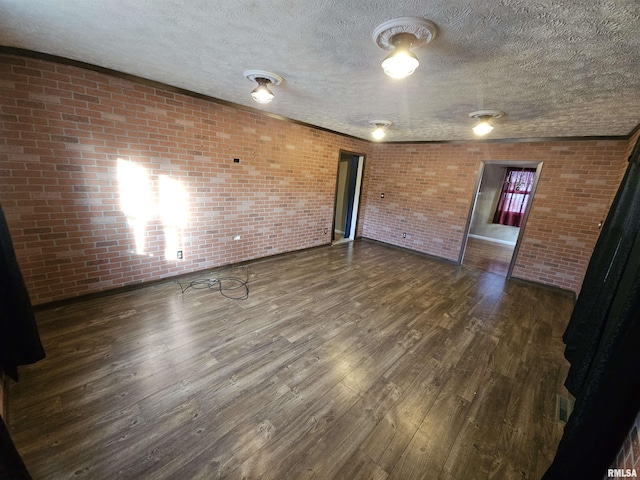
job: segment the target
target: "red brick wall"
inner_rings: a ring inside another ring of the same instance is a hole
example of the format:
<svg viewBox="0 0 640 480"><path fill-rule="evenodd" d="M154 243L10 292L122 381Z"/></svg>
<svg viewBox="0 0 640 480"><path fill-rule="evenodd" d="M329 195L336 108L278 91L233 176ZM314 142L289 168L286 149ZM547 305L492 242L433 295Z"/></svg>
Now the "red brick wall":
<svg viewBox="0 0 640 480"><path fill-rule="evenodd" d="M636 144L640 139L640 130L633 135L632 135L628 143L627 150L624 155L625 159L628 159L631 155ZM627 168L629 162L625 162L621 164L621 169L620 178L622 179Z"/></svg>
<svg viewBox="0 0 640 480"><path fill-rule="evenodd" d="M615 461L610 468L614 469L635 469L637 474L640 470L640 412L634 422L620 449ZM615 478L606 474L605 479Z"/></svg>
<svg viewBox="0 0 640 480"><path fill-rule="evenodd" d="M627 158L631 155L634 148L636 144L640 138L640 130L639 130L633 135L632 135L628 143L628 148L626 154Z"/></svg>
<svg viewBox="0 0 640 480"><path fill-rule="evenodd" d="M327 243L330 237L339 149L366 154L365 172L358 235L457 260L480 160L545 161L542 176L514 273L518 277L578 291L598 232L597 223L604 217L625 167L630 142L622 141L376 145L207 101L76 67L14 56L0 56L0 199L8 219L17 254L34 304L42 303ZM142 199L124 207L120 203L133 195L122 195L118 163L135 165L141 178L133 181ZM165 257L168 223L180 226L176 245L185 252L183 261ZM140 254L124 209L144 220L144 253ZM177 214L166 211L183 204Z"/></svg>
<svg viewBox="0 0 640 480"><path fill-rule="evenodd" d="M365 176L366 186L364 236L456 261L459 255L479 169L482 160L544 162L542 172L513 273L517 277L578 292L594 245L599 233L598 222L604 219L621 179L621 172L626 164L628 140L578 141L450 144L397 144L377 145L369 156Z"/></svg>
<svg viewBox="0 0 640 480"><path fill-rule="evenodd" d="M12 56L0 56L0 201L6 213L17 255L34 305L116 287L148 281L330 242L339 149L367 153L368 143L162 89L71 66ZM137 242L123 210L142 221L144 242ZM123 195L123 165L133 166L127 174L131 190ZM168 259L165 255L165 245L177 239ZM184 250L184 260L176 260L174 249ZM178 236L169 235L167 225L177 227Z"/></svg>

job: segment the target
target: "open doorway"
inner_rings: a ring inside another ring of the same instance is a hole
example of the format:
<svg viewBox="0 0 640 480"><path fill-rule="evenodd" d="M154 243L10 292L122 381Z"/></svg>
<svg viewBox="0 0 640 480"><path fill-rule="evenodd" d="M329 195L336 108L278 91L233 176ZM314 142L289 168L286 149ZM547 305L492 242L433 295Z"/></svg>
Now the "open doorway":
<svg viewBox="0 0 640 480"><path fill-rule="evenodd" d="M334 212L334 216L332 238L332 243L351 241L355 239L361 187L363 167L364 165L364 156L350 152L340 152L338 168Z"/></svg>
<svg viewBox="0 0 640 480"><path fill-rule="evenodd" d="M533 200L538 179L542 166L542 162L516 162L484 161L481 165L460 256L459 263L477 268L509 278L512 272L519 245Z"/></svg>

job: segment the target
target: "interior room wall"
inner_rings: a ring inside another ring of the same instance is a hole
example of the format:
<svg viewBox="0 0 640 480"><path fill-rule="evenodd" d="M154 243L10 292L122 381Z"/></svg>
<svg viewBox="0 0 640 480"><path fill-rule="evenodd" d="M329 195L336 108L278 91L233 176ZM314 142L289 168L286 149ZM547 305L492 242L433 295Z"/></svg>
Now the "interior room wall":
<svg viewBox="0 0 640 480"><path fill-rule="evenodd" d="M486 164L483 173L470 228L470 234L511 243L515 245L519 231L518 227L493 223L493 219L502 188L506 167L504 166L492 164Z"/></svg>
<svg viewBox="0 0 640 480"><path fill-rule="evenodd" d="M244 110L150 85L55 62L15 56L0 57L0 201L6 213L16 252L33 304L38 304L310 247L331 243L337 165L340 150L367 153L370 143L266 116L254 110ZM183 251L183 260L177 260L177 250Z"/></svg>
<svg viewBox="0 0 640 480"><path fill-rule="evenodd" d="M457 261L481 160L545 162L514 272L516 277L578 291L598 232L597 225L605 216L624 171L633 140L603 140L487 143L376 144L272 118L253 110L243 110L150 85L55 62L14 56L0 56L0 200L7 216L18 258L34 304L42 303L328 243L333 217L338 156L340 150L366 154L358 235ZM183 247L184 259L164 257L167 245ZM142 242L136 242L133 225L142 225ZM144 201L122 201L132 198L138 184ZM126 196L119 190L123 179L131 178Z"/></svg>
<svg viewBox="0 0 640 480"><path fill-rule="evenodd" d="M459 255L481 160L519 162L544 162L535 197L513 271L515 277L579 292L588 262L599 233L598 224L605 217L621 179L621 170L627 161L629 140L593 140L486 143L377 144L368 158L365 173L366 194L363 236L455 261Z"/></svg>

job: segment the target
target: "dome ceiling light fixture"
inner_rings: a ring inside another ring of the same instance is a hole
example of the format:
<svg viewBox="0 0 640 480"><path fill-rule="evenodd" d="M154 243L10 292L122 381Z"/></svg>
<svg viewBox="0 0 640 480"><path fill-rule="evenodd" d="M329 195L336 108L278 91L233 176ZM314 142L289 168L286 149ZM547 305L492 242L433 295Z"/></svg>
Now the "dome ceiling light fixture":
<svg viewBox="0 0 640 480"><path fill-rule="evenodd" d="M396 79L402 79L412 74L419 65L418 59L412 50L425 45L435 38L437 27L432 21L418 17L400 17L383 23L376 28L373 33L373 40L380 48L391 51L382 63L385 74Z"/></svg>
<svg viewBox="0 0 640 480"><path fill-rule="evenodd" d="M386 127L392 125L392 121L382 120L372 120L368 123L376 127L371 133L375 140L380 140L385 137L386 133Z"/></svg>
<svg viewBox="0 0 640 480"><path fill-rule="evenodd" d="M271 102L275 96L268 87L271 85L278 85L283 81L282 77L274 73L260 70L246 70L243 75L249 80L257 82L258 85L251 93L253 100L261 104L265 104Z"/></svg>
<svg viewBox="0 0 640 480"><path fill-rule="evenodd" d="M479 136L484 136L491 132L494 128L491 122L492 119L496 119L501 117L505 115L504 112L499 111L495 110L481 110L469 113L469 117L474 118L480 120L472 129L475 134Z"/></svg>

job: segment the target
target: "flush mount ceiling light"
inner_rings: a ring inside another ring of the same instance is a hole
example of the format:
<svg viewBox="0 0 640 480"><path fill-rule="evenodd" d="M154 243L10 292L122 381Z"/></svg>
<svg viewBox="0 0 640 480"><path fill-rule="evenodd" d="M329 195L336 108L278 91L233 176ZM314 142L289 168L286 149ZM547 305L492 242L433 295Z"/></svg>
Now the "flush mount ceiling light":
<svg viewBox="0 0 640 480"><path fill-rule="evenodd" d="M377 27L373 33L373 40L379 47L392 52L381 62L385 73L393 78L400 79L411 75L420 64L412 49L418 48L428 43L436 36L437 26L429 20L417 17L402 17L385 22Z"/></svg>
<svg viewBox="0 0 640 480"><path fill-rule="evenodd" d="M495 110L481 110L475 112L469 113L469 117L474 118L479 120L479 123L474 126L472 130L475 134L479 136L483 136L491 132L494 128L490 120L504 116L504 112L499 111Z"/></svg>
<svg viewBox="0 0 640 480"><path fill-rule="evenodd" d="M385 120L373 120L368 123L376 127L370 134L377 140L381 140L386 134L385 128L393 124L392 122Z"/></svg>
<svg viewBox="0 0 640 480"><path fill-rule="evenodd" d="M274 95L268 87L270 85L278 85L283 81L282 77L274 73L260 70L248 70L244 72L244 76L249 80L257 82L258 85L251 93L252 98L257 102L263 104L273 101Z"/></svg>

